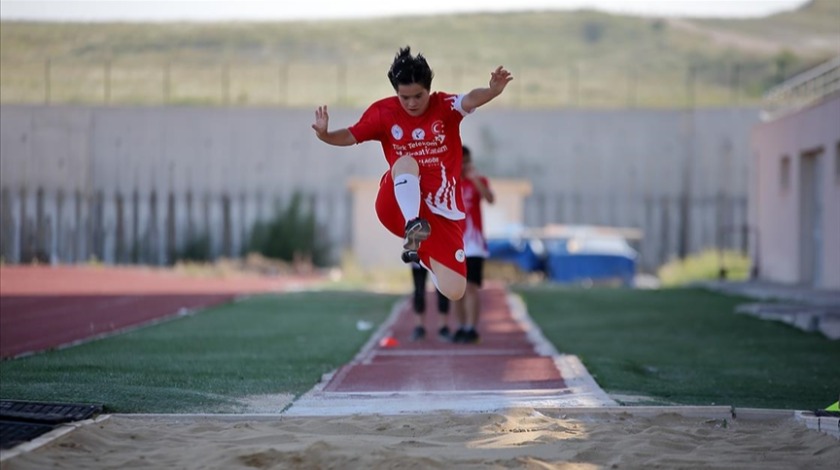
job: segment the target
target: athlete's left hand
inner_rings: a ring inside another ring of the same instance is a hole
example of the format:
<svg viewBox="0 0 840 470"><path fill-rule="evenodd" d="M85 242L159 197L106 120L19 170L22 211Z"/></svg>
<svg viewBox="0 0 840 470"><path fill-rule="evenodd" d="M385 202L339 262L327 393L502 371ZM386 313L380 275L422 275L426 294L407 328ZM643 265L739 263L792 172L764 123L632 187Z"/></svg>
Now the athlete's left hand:
<svg viewBox="0 0 840 470"><path fill-rule="evenodd" d="M500 66L493 72L491 72L491 78L489 84L489 88L497 95L501 93L505 88L510 81L513 80L511 73L502 66Z"/></svg>

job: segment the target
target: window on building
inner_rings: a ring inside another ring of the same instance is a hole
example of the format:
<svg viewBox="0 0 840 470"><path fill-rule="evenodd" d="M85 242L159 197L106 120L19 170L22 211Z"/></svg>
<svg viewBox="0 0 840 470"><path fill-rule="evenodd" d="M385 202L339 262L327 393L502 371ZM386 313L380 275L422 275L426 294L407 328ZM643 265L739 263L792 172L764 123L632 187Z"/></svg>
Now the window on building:
<svg viewBox="0 0 840 470"><path fill-rule="evenodd" d="M780 189L784 191L790 189L791 169L791 160L789 156L783 156L781 160L780 175Z"/></svg>

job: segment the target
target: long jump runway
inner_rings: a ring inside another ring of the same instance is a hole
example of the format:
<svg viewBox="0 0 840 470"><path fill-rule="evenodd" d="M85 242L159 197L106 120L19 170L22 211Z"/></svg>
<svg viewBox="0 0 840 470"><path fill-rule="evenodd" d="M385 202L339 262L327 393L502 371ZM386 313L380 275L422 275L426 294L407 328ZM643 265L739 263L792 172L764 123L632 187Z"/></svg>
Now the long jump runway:
<svg viewBox="0 0 840 470"><path fill-rule="evenodd" d="M140 268L125 268L82 266L8 266L0 268L0 359L15 357L54 348L58 348L199 309L227 302L240 295L261 292L276 292L297 288L296 283L307 283L307 279L239 277L206 279L181 275L170 271Z"/></svg>
<svg viewBox="0 0 840 470"><path fill-rule="evenodd" d="M414 314L408 301L398 304L389 318L351 362L325 377L319 385L296 401L283 414L293 416L363 414L373 413L384 414L417 413L433 411L491 411L520 407L548 408L616 406L615 402L596 384L577 357L558 353L531 321L518 297L508 294L503 285L493 284L482 290L482 308L480 326L481 340L479 344L469 345L442 342L436 338L437 312L427 312L427 338L417 341L409 341L414 323ZM435 305L434 293L429 293L427 305Z"/></svg>

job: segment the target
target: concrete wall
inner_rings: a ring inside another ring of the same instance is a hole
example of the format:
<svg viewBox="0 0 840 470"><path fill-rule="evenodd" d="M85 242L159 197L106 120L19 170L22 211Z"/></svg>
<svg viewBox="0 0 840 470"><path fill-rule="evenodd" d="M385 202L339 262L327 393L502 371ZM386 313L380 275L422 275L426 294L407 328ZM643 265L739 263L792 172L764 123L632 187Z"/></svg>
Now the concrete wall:
<svg viewBox="0 0 840 470"><path fill-rule="evenodd" d="M378 144L370 142L350 148L329 147L312 136L313 110L166 107L140 108L5 105L0 108L0 154L2 158L0 251L7 262L27 261L37 254L63 262L86 260L93 256L108 262L166 263L191 237L208 232L214 255L239 254L255 221L269 218L275 203L284 204L296 190L304 192L334 249L331 257L336 262L355 236L354 211L373 211L373 206L354 208L348 183L351 178L376 179L387 169ZM507 110L489 106L466 118L461 128L465 143L471 147L478 166L491 178L525 180L534 188L522 209L525 224L536 227L551 223L584 223L637 227L645 233L640 248L642 268L651 270L669 258L722 244L737 248L745 246L747 175L750 129L759 120L756 109L666 110L563 110L539 111ZM338 128L354 123L361 109L331 109L331 125Z"/></svg>
<svg viewBox="0 0 840 470"><path fill-rule="evenodd" d="M752 134L753 170L750 192L751 196L750 221L757 229L758 237L752 245L759 277L768 280L793 284L807 284L815 287L836 289L840 288L840 94L836 94L817 105L777 119L757 125Z"/></svg>

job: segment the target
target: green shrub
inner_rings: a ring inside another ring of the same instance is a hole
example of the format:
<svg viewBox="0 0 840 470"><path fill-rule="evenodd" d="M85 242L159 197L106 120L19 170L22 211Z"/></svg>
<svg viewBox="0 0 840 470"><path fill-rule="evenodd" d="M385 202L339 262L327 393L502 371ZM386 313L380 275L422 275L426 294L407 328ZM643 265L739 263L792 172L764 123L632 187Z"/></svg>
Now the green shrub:
<svg viewBox="0 0 840 470"><path fill-rule="evenodd" d="M744 280L748 278L750 269L750 260L746 255L740 252L731 250L725 251L707 250L680 260L673 260L660 267L657 274L663 286L677 286L699 281L720 279L721 269L724 269L728 280Z"/></svg>
<svg viewBox="0 0 840 470"><path fill-rule="evenodd" d="M182 261L193 261L197 262L208 261L211 259L211 245L209 235L205 233L200 235L191 237L183 246L181 250L177 253L175 259L171 262Z"/></svg>
<svg viewBox="0 0 840 470"><path fill-rule="evenodd" d="M278 208L273 218L267 221L259 221L254 224L248 244L248 251L259 253L268 258L284 260L290 262L305 260L311 261L315 266L326 266L328 258L329 246L323 235L324 231L318 224L312 211L303 208L303 196L299 193L295 193L286 208Z"/></svg>

